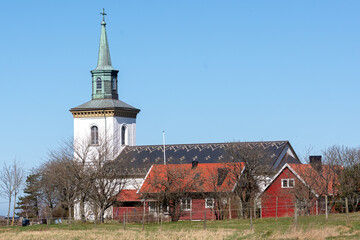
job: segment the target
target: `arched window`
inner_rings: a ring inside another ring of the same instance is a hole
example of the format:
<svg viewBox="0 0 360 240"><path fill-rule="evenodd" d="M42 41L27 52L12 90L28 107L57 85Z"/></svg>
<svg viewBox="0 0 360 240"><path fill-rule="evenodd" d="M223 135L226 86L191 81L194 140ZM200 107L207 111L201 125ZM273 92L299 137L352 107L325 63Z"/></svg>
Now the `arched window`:
<svg viewBox="0 0 360 240"><path fill-rule="evenodd" d="M99 144L98 133L98 127L96 126L92 126L91 129L91 144L95 145L98 144Z"/></svg>
<svg viewBox="0 0 360 240"><path fill-rule="evenodd" d="M121 145L125 145L126 143L126 127L127 126L123 125L121 131Z"/></svg>
<svg viewBox="0 0 360 240"><path fill-rule="evenodd" d="M97 89L101 89L102 88L102 84L101 79L99 76L96 80L96 83Z"/></svg>

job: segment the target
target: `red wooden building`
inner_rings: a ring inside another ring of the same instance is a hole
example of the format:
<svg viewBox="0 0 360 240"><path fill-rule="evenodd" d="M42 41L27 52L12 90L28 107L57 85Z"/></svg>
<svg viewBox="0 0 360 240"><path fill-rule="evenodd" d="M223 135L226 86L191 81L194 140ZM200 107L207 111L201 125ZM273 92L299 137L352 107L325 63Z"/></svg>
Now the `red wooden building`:
<svg viewBox="0 0 360 240"><path fill-rule="evenodd" d="M261 209L262 217L289 217L294 216L295 203L297 207L299 215L316 215L325 211L325 196L332 197L336 196L337 192L336 188L338 176L342 168L339 166L333 166L317 164L285 164L273 178L268 186L264 190L260 196L261 202Z"/></svg>
<svg viewBox="0 0 360 240"><path fill-rule="evenodd" d="M206 214L206 219L220 219L232 217L237 217L237 207L235 207L235 201L232 201L230 193L234 190L236 183L236 172L240 173L244 167L243 163L232 164L226 163L209 163L199 164L195 161L191 164L181 164L153 165L150 169L139 191L133 190L123 190L118 197L118 203L113 209L113 213L114 219L120 219L125 215L131 217L132 214L140 216L144 211L155 216L161 214L166 217L171 215L171 203L177 201L178 203L175 207L180 212L180 216L179 220L203 220ZM158 203L163 201L164 197L171 198L170 202L170 206L160 206Z"/></svg>
<svg viewBox="0 0 360 240"><path fill-rule="evenodd" d="M127 220L128 221L133 222L140 221L144 210L144 208L146 212L148 212L146 208L143 207L143 202L141 198L141 195L136 192L139 190L133 189L123 189L117 197L117 203L113 206L112 211L113 209L113 219L118 220L122 220L124 215L126 216Z"/></svg>

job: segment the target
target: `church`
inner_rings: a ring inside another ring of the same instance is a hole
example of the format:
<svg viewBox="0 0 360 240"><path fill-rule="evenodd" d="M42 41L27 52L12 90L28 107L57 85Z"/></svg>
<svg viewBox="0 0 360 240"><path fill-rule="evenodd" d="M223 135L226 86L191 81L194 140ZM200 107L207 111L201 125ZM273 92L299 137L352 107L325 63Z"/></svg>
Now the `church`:
<svg viewBox="0 0 360 240"><path fill-rule="evenodd" d="M217 163L226 161L225 149L232 143L182 144L166 145L165 150L163 145L156 145L136 146L136 119L141 109L139 109L119 100L118 89L118 74L119 70L114 69L112 65L108 40L106 30L106 24L103 13L97 66L91 73L92 96L91 100L76 107L70 109L74 120L74 145L80 141L89 141L91 146L96 147L104 136L109 144L113 146L114 151L108 156L109 160L113 160L120 165L125 162L128 167L129 175L136 179L138 184L142 184L149 170L153 164L190 164L194 162L201 164L204 163ZM265 153L264 157L264 161L274 169L278 169L287 163L301 163L299 159L291 145L288 141L262 141L260 142L243 142L235 143L242 147L249 147L255 151L260 150ZM129 190L137 190L138 186L135 184L126 187Z"/></svg>

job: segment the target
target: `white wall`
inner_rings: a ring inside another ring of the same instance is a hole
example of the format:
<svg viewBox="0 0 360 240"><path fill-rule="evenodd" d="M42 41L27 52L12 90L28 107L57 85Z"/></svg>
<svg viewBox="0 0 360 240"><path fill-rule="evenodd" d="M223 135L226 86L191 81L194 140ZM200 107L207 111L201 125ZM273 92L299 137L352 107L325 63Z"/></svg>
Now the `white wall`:
<svg viewBox="0 0 360 240"><path fill-rule="evenodd" d="M125 146L121 146L121 129L123 125L126 125L126 134L125 141L126 145L134 146L136 143L136 118L116 117L90 117L88 118L74 118L74 145L75 150L78 146L76 146L77 143L84 144L90 144L91 136L91 127L94 125L98 127L99 133L99 137L100 141L105 135L110 146L117 147L112 154L112 156L108 156L112 159L116 157ZM137 189L142 183L143 179L135 179L126 184L124 188L127 189ZM94 216L88 203L86 203L85 206L86 218L90 220L94 220ZM74 217L77 221L81 219L80 212L80 204L75 204L74 209ZM112 208L110 208L105 212L106 217L112 217Z"/></svg>
<svg viewBox="0 0 360 240"><path fill-rule="evenodd" d="M74 118L74 137L75 149L76 147L76 142L79 142L83 144L88 140L90 144L91 132L91 126L97 126L99 131L99 139L104 138L106 135L109 145L115 147L114 152L112 158L115 158L120 152L124 146L121 145L121 129L124 124L126 127L126 134L125 141L126 145L132 146L136 145L136 118L114 117L91 117L87 118Z"/></svg>

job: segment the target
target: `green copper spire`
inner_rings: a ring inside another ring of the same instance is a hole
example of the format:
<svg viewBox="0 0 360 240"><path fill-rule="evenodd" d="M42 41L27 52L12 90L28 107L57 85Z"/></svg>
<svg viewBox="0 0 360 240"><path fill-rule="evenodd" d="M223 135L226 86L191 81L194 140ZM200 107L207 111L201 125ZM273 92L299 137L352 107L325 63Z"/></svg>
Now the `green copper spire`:
<svg viewBox="0 0 360 240"><path fill-rule="evenodd" d="M117 78L118 70L116 70L112 67L109 48L106 31L106 23L104 17L106 14L103 8L102 16L103 15L103 19L101 23L101 31L99 48L98 63L96 68L91 71L92 75L92 100L101 99L118 99Z"/></svg>
<svg viewBox="0 0 360 240"><path fill-rule="evenodd" d="M98 62L96 70L112 70L113 68L111 63L110 52L107 38L106 29L106 23L104 19L104 17L106 14L103 8L103 12L99 14L101 14L103 15L103 19L101 23L101 31L99 49Z"/></svg>

